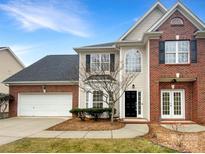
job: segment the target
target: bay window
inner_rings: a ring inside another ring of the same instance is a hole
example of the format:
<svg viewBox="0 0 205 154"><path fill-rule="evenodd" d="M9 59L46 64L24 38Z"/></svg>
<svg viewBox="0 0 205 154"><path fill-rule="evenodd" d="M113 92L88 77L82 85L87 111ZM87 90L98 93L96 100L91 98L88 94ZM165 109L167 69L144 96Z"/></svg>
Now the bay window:
<svg viewBox="0 0 205 154"><path fill-rule="evenodd" d="M190 52L189 41L166 41L165 44L165 63L168 64L184 64L189 63Z"/></svg>

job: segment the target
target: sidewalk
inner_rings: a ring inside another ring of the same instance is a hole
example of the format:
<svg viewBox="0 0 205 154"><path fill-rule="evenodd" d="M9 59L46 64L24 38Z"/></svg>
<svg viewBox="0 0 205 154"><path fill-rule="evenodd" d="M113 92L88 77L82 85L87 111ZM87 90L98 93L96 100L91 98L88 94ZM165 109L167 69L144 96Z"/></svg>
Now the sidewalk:
<svg viewBox="0 0 205 154"><path fill-rule="evenodd" d="M183 124L177 125L165 124L161 124L161 126L174 131L185 132L192 132L192 133L205 131L205 126L204 126L197 124Z"/></svg>
<svg viewBox="0 0 205 154"><path fill-rule="evenodd" d="M142 136L148 133L149 132L149 128L147 124L126 124L125 127L124 127L120 129L107 131L42 131L33 135L27 137L38 138L105 138L109 139L114 138L134 138L138 136Z"/></svg>

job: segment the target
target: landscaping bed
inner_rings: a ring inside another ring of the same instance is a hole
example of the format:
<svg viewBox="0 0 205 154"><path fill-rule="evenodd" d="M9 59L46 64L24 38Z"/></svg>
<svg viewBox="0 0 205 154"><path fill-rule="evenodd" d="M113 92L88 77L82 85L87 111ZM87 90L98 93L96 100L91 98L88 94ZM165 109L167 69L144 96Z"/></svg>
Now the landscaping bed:
<svg viewBox="0 0 205 154"><path fill-rule="evenodd" d="M68 152L77 153L75 152L82 153L84 152L89 153L98 153L96 152L105 153L112 153L116 152L131 153L136 153L140 152L145 153L157 153L161 152L165 153L172 152L172 153L177 151L171 149L154 144L151 142L145 139L140 138L132 139L66 139L46 138L42 139L38 138L36 139L30 138L26 138L1 146L0 147L0 153L50 153L48 152L57 153L70 153Z"/></svg>
<svg viewBox="0 0 205 154"><path fill-rule="evenodd" d="M48 129L48 130L53 131L95 131L112 130L119 129L124 127L125 125L125 124L119 121L115 121L113 122L115 123L111 124L109 119L99 119L96 121L95 121L91 119L85 119L85 121L81 121L81 120L77 118L73 118L56 125Z"/></svg>
<svg viewBox="0 0 205 154"><path fill-rule="evenodd" d="M175 149L182 152L194 152L200 153L205 152L205 132L191 133L184 133L178 132L171 130L165 128L160 126L159 124L153 124L149 125L150 130L149 133L149 134L144 137L146 139L148 139L154 143L162 145L170 148Z"/></svg>

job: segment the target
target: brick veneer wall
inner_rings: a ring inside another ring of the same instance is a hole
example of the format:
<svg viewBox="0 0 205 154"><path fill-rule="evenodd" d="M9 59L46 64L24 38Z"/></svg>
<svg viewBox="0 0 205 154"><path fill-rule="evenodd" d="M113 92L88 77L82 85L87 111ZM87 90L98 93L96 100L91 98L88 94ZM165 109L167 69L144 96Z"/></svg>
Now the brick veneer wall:
<svg viewBox="0 0 205 154"><path fill-rule="evenodd" d="M9 87L9 91L12 96L14 96L14 99L11 103L10 101L9 111L9 115L10 117L14 117L17 116L17 112L18 98L18 94L21 93L39 93L43 92L42 87L42 85L29 85L23 86L17 85L19 86L11 86ZM73 105L72 103L73 108L79 107L78 106L78 86L76 85L47 85L46 87L46 91L49 92L67 92L72 93L72 99Z"/></svg>
<svg viewBox="0 0 205 154"><path fill-rule="evenodd" d="M176 35L179 35L179 39L186 39L190 40L194 38L194 34L197 30L197 28L179 12L177 10L166 22L161 25L158 31L163 31L162 37L158 40L154 39L150 40L150 104L151 102L150 117L152 122L156 122L160 121L160 115L161 117L160 110L160 88L165 88L164 86L171 88L171 84L159 83L160 78L176 78L176 73L180 73L180 77L189 78L197 78L196 82L188 83L178 83L181 87L186 90L186 105L186 118L198 122L205 123L205 64L205 39L197 39L197 49L198 62L184 65L178 65L180 64L173 65L163 64L159 64L159 54L158 56L159 48L159 40L176 40ZM170 26L170 22L173 17L178 17L182 18L184 22L184 26Z"/></svg>

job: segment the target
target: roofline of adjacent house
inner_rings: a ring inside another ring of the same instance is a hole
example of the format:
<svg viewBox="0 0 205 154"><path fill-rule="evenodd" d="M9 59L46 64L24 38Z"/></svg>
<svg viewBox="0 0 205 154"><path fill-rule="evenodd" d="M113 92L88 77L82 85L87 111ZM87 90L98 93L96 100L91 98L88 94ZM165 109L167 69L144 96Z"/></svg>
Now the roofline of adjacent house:
<svg viewBox="0 0 205 154"><path fill-rule="evenodd" d="M78 82L80 81L11 81L9 82L2 82L3 84L8 85L78 85Z"/></svg>
<svg viewBox="0 0 205 154"><path fill-rule="evenodd" d="M4 47L0 49L0 51L3 50L8 49L6 50L10 50L9 51L19 64L24 68L25 68L25 65L23 63L15 54L9 47Z"/></svg>
<svg viewBox="0 0 205 154"><path fill-rule="evenodd" d="M139 20L130 28L129 29L129 30L122 35L118 40L118 41L122 41L129 33L133 31L133 29L141 23L157 6L160 6L163 11L166 12L167 12L167 10L165 6L161 3L159 1L155 3L156 4L152 6Z"/></svg>
<svg viewBox="0 0 205 154"><path fill-rule="evenodd" d="M174 10L178 7L176 6L180 6L182 8L191 15L192 18L195 19L205 30L205 25L193 12L186 7L185 6L185 5L178 1L166 14L151 27L148 31L149 32L156 30L163 22L163 20L164 20L170 16L171 16L171 13L175 11ZM182 13L180 10L179 11Z"/></svg>

